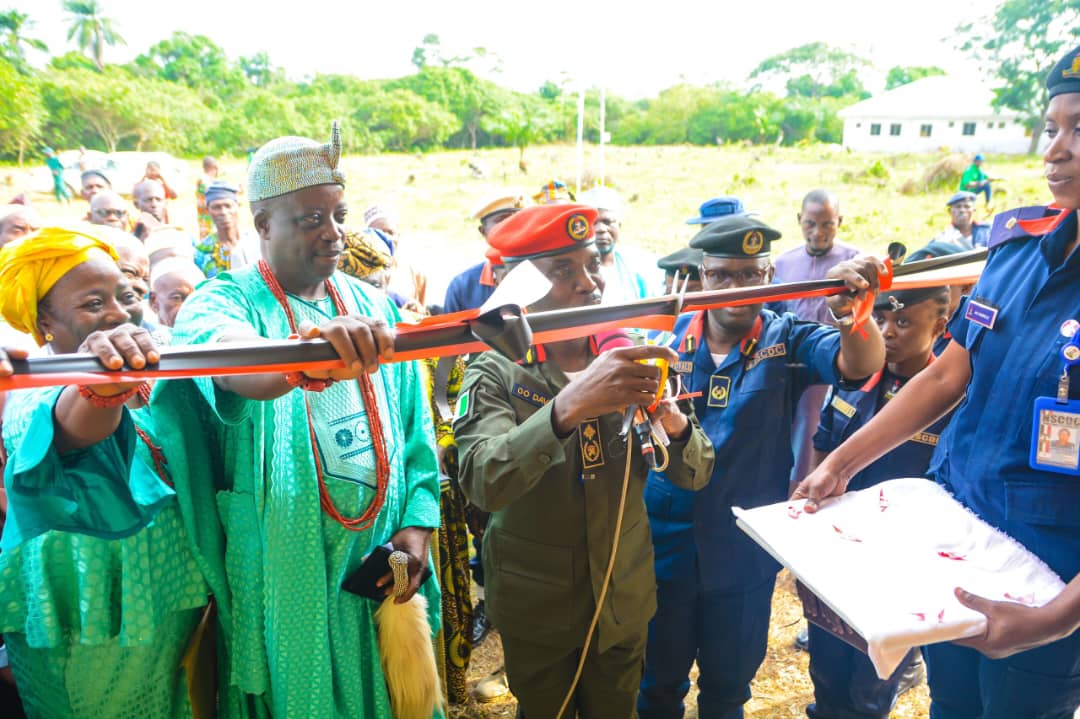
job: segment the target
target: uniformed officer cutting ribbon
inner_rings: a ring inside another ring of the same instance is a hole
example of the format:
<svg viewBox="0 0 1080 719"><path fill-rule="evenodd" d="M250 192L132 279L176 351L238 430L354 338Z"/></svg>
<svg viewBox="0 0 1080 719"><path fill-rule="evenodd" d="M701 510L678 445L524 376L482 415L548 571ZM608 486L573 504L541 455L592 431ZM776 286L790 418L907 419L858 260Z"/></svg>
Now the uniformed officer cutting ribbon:
<svg viewBox="0 0 1080 719"><path fill-rule="evenodd" d="M519 701L519 715L534 719L554 718L570 689L601 590L619 521L618 507L627 464L627 442L619 435L624 407L650 404L659 384L660 370L639 360L675 358L671 349L655 346L622 347L604 351L606 337L591 337L532 347L523 362L515 363L495 353L484 353L469 366L459 398L454 430L459 449L461 485L472 503L492 514L483 539L487 614L501 633L509 686ZM656 607L651 538L642 495L647 468L637 448L630 446L629 489L612 577L599 614L598 630L589 647L580 680L566 715L590 719L618 719L632 716L642 667L648 621ZM592 231L597 210L582 205L564 204L525 208L495 227L487 239L510 267L529 258L553 284L549 293L531 311L599 305L605 287ZM708 480L713 464L713 450L696 420L667 401L654 414L670 438L668 476L687 490L700 489Z"/></svg>
<svg viewBox="0 0 1080 719"><path fill-rule="evenodd" d="M872 421L836 450L799 487L796 497L810 497L809 510L823 497L843 492L851 477L876 458L924 428L959 402L950 425L942 437L931 468L932 475L978 516L1020 542L1069 583L1062 595L1039 610L996 597L981 598L957 588L957 600L988 615L986 635L961 642L984 653L950 643L927 646L932 719L1071 718L1080 703L1080 482L1075 475L1080 431L1080 375L1074 363L1080 350L1072 350L1080 321L1076 289L1080 280L1077 211L1080 206L1080 46L1067 53L1050 72L1046 82L1050 99L1045 115L1047 142L1043 158L1053 206L1015 209L997 216L991 231L989 257L983 275L948 325L953 340L938 360L912 380Z"/></svg>
<svg viewBox="0 0 1080 719"><path fill-rule="evenodd" d="M717 454L710 484L696 494L679 489L669 472L649 474L646 502L654 536L659 608L650 625L645 675L637 707L641 718L682 717L692 663L698 661L699 715L726 719L742 716L742 706L750 697L749 684L765 655L772 592L778 565L735 526L731 506L756 507L786 499L792 462L790 434L797 401L810 385L849 382L857 388L884 365L884 352L878 327L868 322L865 335L851 332L854 298L876 289L881 263L871 257L839 263L827 275L845 280L852 293L831 297L826 301L844 330L798 320L792 313L778 315L759 304L683 314L675 326L678 371L683 373L686 391L703 393L694 401L695 411ZM756 217L729 214L705 226L689 245L703 253L700 272L704 291L769 284L774 276L769 251L780 233Z"/></svg>

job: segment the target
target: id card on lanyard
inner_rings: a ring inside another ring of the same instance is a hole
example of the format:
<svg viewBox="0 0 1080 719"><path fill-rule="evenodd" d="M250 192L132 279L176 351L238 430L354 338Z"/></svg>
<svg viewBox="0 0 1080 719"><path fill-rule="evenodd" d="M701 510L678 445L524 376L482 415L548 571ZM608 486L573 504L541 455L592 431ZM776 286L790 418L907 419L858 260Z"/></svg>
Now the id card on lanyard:
<svg viewBox="0 0 1080 719"><path fill-rule="evenodd" d="M1059 379L1056 397L1037 397L1034 404L1032 436L1029 463L1032 468L1080 477L1080 400L1069 400L1069 369L1080 363L1080 333L1074 332L1070 340L1062 348L1063 371Z"/></svg>

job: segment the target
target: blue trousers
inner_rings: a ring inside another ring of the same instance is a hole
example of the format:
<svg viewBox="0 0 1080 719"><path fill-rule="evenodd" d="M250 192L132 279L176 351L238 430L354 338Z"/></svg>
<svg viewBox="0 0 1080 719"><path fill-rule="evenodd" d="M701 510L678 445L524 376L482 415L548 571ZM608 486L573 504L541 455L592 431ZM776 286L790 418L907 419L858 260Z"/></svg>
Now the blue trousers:
<svg viewBox="0 0 1080 719"><path fill-rule="evenodd" d="M766 654L772 595L776 579L771 577L766 581L743 592L729 593L704 593L695 583L661 582L658 587L658 609L650 623L644 675L637 703L639 719L681 719L684 714L684 699L690 687L689 673L694 660L698 663L698 716L702 719L743 719L743 704L751 698L749 685Z"/></svg>
<svg viewBox="0 0 1080 719"><path fill-rule="evenodd" d="M1080 631L1063 640L1001 660L990 660L973 650L947 643L924 646L931 700L930 719L1073 719L1074 713L1080 706Z"/></svg>
<svg viewBox="0 0 1080 719"><path fill-rule="evenodd" d="M887 719L895 702L900 681L915 654L912 650L887 681L879 679L869 658L863 653L810 622L809 627L810 675L814 685L815 709L806 713L816 719Z"/></svg>

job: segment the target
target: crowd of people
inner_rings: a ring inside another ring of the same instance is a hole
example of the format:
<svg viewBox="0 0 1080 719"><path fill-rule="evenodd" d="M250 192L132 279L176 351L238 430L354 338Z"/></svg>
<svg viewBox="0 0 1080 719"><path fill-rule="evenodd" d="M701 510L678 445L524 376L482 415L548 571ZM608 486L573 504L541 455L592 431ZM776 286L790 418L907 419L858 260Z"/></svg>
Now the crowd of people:
<svg viewBox="0 0 1080 719"><path fill-rule="evenodd" d="M805 242L773 259L771 245L781 234L734 196L709 199L688 222L701 228L689 243L643 272L624 255L621 197L601 186L574 196L555 179L531 197L510 189L482 199L472 213L489 251L453 280L441 302L428 296L424 264L406 253L395 208L372 204L355 225L345 200L338 125L327 143L292 136L269 141L252 156L244 188L221 178L214 158L204 160L195 233L180 228L167 203L177 195L154 165L134 187L131 207L99 169L82 172L86 216L44 228L30 206L16 203L0 211L0 377L29 355L90 353L108 370L153 368L170 345L248 352L256 365L275 365L281 340L326 340L341 361L333 368L141 380L17 390L3 395L0 569L0 690L5 717L431 717L464 700L471 649L497 628L506 670L478 691L485 699L512 691L520 718L681 717L696 662L699 717L740 718L765 655L778 564L736 525L731 509L802 499L810 513L829 497L897 477L926 476L944 484L969 510L1027 547L1068 584L1061 596L1039 609L956 590L958 601L988 616L983 635L912 651L890 678L880 679L866 656L812 623L807 632L814 719L885 718L926 657L932 719L1066 719L1080 706L1080 447L1059 434L1050 460L1038 461L1030 412L1047 404L1080 427L1080 326L1073 289L1080 273L1080 52L1077 47L1049 73L1045 165L1054 205L1001 212L990 228L975 221L976 194L990 186L973 174L946 203L950 225L907 256L909 261L988 246L989 258L978 284L877 292L885 264L842 243L842 200L826 189L808 191L796 213ZM842 294L682 313L668 333L610 329L531 345L517 361L494 351L441 359L395 362L395 323L478 309L530 264L549 284L529 312L615 306L664 292L718 290L831 277L845 285ZM856 308L874 292L872 321L861 322ZM238 216L247 202L255 231L245 234Z"/></svg>

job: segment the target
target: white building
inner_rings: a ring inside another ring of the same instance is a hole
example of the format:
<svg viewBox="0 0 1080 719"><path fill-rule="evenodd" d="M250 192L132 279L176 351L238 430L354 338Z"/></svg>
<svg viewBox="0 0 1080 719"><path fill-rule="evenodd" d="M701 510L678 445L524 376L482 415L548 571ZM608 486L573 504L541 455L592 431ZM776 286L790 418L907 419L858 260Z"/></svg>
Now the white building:
<svg viewBox="0 0 1080 719"><path fill-rule="evenodd" d="M1027 152L1030 144L1029 129L1020 114L1010 111L996 112L992 107L993 92L976 81L952 76L931 76L890 90L841 110L838 114L844 121L843 146L857 151L906 152L932 151L941 148L970 153L979 152L1022 154Z"/></svg>

